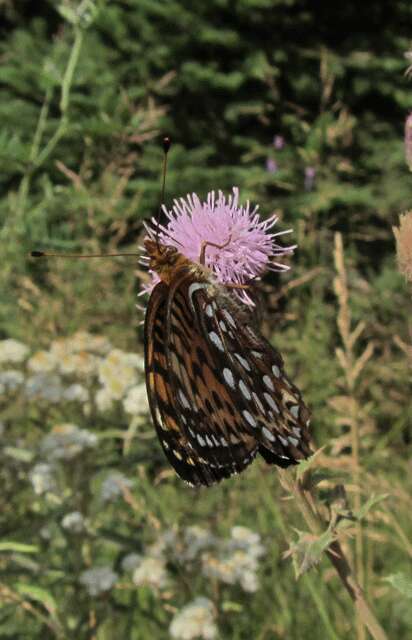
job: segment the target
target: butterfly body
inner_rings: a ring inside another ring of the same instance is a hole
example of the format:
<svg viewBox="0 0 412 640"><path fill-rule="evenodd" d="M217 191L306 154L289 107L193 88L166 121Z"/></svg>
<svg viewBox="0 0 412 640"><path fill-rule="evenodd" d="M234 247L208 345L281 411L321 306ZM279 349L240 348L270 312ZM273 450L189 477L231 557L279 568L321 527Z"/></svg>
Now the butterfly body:
<svg viewBox="0 0 412 640"><path fill-rule="evenodd" d="M281 356L260 334L255 325L252 312L234 296L231 288L220 283L211 269L202 264L191 261L174 248L146 238L145 247L150 259L150 267L161 279L151 293L145 320L145 356L147 388L152 417L165 454L179 476L193 485L210 485L241 471L260 453L268 463L286 467L310 455L308 423L310 414L302 399L299 391L286 375Z"/></svg>

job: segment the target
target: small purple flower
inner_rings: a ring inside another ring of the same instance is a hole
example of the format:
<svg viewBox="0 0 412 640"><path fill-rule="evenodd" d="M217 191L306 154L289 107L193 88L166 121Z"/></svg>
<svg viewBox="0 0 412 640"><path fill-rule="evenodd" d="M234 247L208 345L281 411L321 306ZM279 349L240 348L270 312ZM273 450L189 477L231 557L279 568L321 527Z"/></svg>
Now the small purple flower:
<svg viewBox="0 0 412 640"><path fill-rule="evenodd" d="M273 145L276 150L281 150L283 149L285 145L285 141L283 136L279 135L275 135L273 139Z"/></svg>
<svg viewBox="0 0 412 640"><path fill-rule="evenodd" d="M172 210L163 209L168 221L165 225L159 225L159 241L163 244L176 247L178 251L193 262L199 262L203 242L209 242L223 246L219 248L210 245L206 247L205 259L206 265L213 271L218 283L246 283L261 276L266 270L279 271L287 271L289 267L272 259L293 252L297 245L281 247L274 239L292 230L287 230L274 233L269 232L279 219L274 214L268 220L261 220L257 212L258 206L251 209L249 201L244 206L239 204L239 190L234 186L233 193L227 197L220 191L216 195L214 191L208 193L206 201L201 202L196 193L174 201ZM254 305L246 290L240 289L235 291L245 304ZM156 237L156 219L152 218L151 223L146 228L151 239ZM141 293L149 292L159 280L158 274L152 273L152 281ZM143 264L147 262L148 256L142 255Z"/></svg>
<svg viewBox="0 0 412 640"><path fill-rule="evenodd" d="M310 191L313 189L315 181L316 173L316 168L312 166L309 166L305 168L304 177L304 185L305 191Z"/></svg>
<svg viewBox="0 0 412 640"><path fill-rule="evenodd" d="M266 168L267 172L272 173L276 173L278 170L278 165L276 161L272 158L267 158L266 163Z"/></svg>
<svg viewBox="0 0 412 640"><path fill-rule="evenodd" d="M412 172L412 111L406 119L405 124L405 135L404 139L405 149L405 156L408 167Z"/></svg>

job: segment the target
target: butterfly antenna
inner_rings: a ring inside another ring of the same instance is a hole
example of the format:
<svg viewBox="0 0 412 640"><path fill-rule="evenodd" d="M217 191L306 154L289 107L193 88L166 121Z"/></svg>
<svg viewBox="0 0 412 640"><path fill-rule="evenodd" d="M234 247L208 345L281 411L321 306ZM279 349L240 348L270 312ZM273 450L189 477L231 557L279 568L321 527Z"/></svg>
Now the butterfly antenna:
<svg viewBox="0 0 412 640"><path fill-rule="evenodd" d="M162 180L162 184L160 198L159 206L157 214L156 223L156 240L157 248L159 251L159 230L161 213L162 207L164 203L165 187L166 182L167 166L168 152L170 148L171 144L170 137L167 136L163 138L163 149L164 153L163 157Z"/></svg>
<svg viewBox="0 0 412 640"><path fill-rule="evenodd" d="M30 252L30 257L37 258L47 258L51 257L64 258L95 258L118 257L136 257L136 253L120 253L98 254L69 254L51 253L35 250Z"/></svg>

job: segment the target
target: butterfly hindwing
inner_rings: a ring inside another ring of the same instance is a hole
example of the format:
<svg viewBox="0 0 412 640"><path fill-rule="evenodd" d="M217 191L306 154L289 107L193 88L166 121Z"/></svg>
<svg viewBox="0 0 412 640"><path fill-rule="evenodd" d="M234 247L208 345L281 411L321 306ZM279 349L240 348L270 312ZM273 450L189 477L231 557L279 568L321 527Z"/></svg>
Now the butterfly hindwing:
<svg viewBox="0 0 412 640"><path fill-rule="evenodd" d="M211 349L219 356L225 381L231 391L232 397L244 424L252 428L254 436L259 444L259 451L267 462L288 466L310 455L308 424L310 414L302 399L300 392L286 375L280 354L256 331L251 314L245 312L240 304L225 292L223 287L215 288L206 286L193 291L191 301L201 324L203 334Z"/></svg>

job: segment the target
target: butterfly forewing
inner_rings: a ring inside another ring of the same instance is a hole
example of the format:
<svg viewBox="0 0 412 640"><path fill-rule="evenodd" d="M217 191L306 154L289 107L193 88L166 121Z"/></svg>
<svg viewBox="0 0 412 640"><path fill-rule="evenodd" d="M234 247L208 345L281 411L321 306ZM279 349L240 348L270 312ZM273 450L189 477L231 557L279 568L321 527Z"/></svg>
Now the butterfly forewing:
<svg viewBox="0 0 412 640"><path fill-rule="evenodd" d="M189 276L170 291L169 298L168 326L169 336L167 343L169 367L173 377L173 386L180 413L184 420L187 436L194 449L207 460L211 468L223 471L228 475L241 471L252 461L257 451L257 443L251 428L244 422L235 405L223 376L220 358L209 346L200 329L199 320L190 304L190 290L200 285Z"/></svg>
<svg viewBox="0 0 412 640"><path fill-rule="evenodd" d="M145 359L146 381L152 418L160 441L167 458L181 478L193 485L210 485L230 476L233 472L232 465L227 469L216 460L214 455L202 456L203 449L197 439L194 439L194 446L189 430L197 429L192 417L191 413L182 401L183 387L179 380L180 373L174 357L172 365L169 360L171 351L167 343L167 337L177 339L178 332L168 330L167 316L168 288L160 282L152 293L147 312L145 326ZM180 343L181 348L185 345Z"/></svg>

